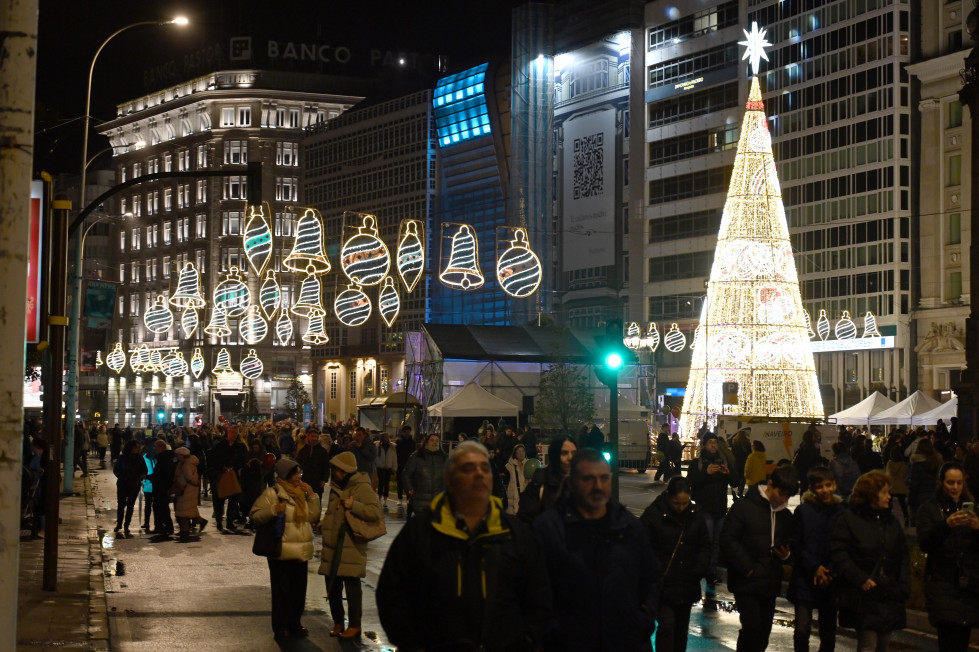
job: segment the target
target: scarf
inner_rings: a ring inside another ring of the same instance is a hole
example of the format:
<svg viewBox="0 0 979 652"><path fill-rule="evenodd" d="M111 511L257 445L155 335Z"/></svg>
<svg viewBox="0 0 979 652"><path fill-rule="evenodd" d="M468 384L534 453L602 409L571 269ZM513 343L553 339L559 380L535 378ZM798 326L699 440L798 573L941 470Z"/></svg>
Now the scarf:
<svg viewBox="0 0 979 652"><path fill-rule="evenodd" d="M301 522L306 520L307 516L307 501L305 493L301 487L294 485L283 479L276 479L277 486L287 493L293 500L295 504L296 515L295 522Z"/></svg>

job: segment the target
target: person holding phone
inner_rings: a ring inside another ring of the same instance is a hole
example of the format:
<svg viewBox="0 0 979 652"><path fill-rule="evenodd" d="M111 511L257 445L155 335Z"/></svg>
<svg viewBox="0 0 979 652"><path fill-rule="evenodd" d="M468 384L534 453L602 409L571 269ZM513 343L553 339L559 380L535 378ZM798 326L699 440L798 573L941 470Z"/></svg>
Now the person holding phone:
<svg viewBox="0 0 979 652"><path fill-rule="evenodd" d="M967 479L960 462L946 462L939 470L937 487L933 498L919 509L917 521L919 547L927 556L925 575L925 589L926 605L930 623L937 628L939 649L945 652L963 651L968 649L972 628L979 626L979 517L976 513L974 499L967 486Z"/></svg>

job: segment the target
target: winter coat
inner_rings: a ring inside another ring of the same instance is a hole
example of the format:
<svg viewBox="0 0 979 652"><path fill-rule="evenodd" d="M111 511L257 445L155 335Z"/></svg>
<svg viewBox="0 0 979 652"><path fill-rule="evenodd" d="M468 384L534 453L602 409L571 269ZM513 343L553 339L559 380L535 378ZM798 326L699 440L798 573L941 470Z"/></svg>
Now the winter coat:
<svg viewBox="0 0 979 652"><path fill-rule="evenodd" d="M905 600L910 596L910 565L909 552L902 526L889 510L875 510L863 506L844 511L837 521L830 542L831 559L838 577L835 581L840 602L840 624L845 627L882 632L903 629L906 625ZM861 587L869 579L873 579L878 585L869 591L863 591ZM857 604L861 608L849 608Z"/></svg>
<svg viewBox="0 0 979 652"><path fill-rule="evenodd" d="M908 488L908 504L913 513L917 513L918 509L932 497L937 483L937 475L938 469L933 470L928 461L923 459L919 461L913 461L909 469L907 482Z"/></svg>
<svg viewBox="0 0 979 652"><path fill-rule="evenodd" d="M792 461L793 466L796 468L803 483L807 482L807 476L809 471L820 462L822 455L813 441L803 441L796 453Z"/></svg>
<svg viewBox="0 0 979 652"><path fill-rule="evenodd" d="M353 441L347 450L353 453L357 461L357 470L368 474L369 475L373 474L375 465L375 460L378 455L378 447L366 436L361 445L356 447Z"/></svg>
<svg viewBox="0 0 979 652"><path fill-rule="evenodd" d="M929 620L932 625L951 623L971 627L979 627L979 594L961 589L958 580L965 575L979 581L979 532L965 526L949 527L945 519L961 508L961 502L954 504L949 498L933 498L921 507L917 515L917 536L921 551L927 554L924 589ZM971 572L964 572L964 568L970 568Z"/></svg>
<svg viewBox="0 0 979 652"><path fill-rule="evenodd" d="M152 481L154 494L160 493L165 494L169 493L173 481L176 464L176 456L172 450L166 450L156 456L156 464L153 473L150 477Z"/></svg>
<svg viewBox="0 0 979 652"><path fill-rule="evenodd" d="M734 593L766 598L773 598L780 594L784 563L790 563L777 558L772 548L791 543L792 517L786 506L773 510L767 497L763 493L765 485L756 485L745 492L745 497L734 504L728 513L720 534L720 552L727 565L729 589ZM748 571L753 571L749 578Z"/></svg>
<svg viewBox="0 0 979 652"><path fill-rule="evenodd" d="M533 642L542 640L550 613L551 595L544 565L537 542L530 528L514 517L505 513L499 500L491 497L489 515L474 534L459 528L447 495L443 492L406 522L390 547L381 572L376 593L376 600L381 623L391 642L403 651L450 649L454 642L461 649L475 649L480 644L489 652L506 650L515 652L533 649Z"/></svg>
<svg viewBox="0 0 979 652"><path fill-rule="evenodd" d="M177 461L171 492L176 498L174 509L175 516L179 518L200 518L198 503L200 491L200 481L198 470L199 459L195 456L191 455Z"/></svg>
<svg viewBox="0 0 979 652"><path fill-rule="evenodd" d="M517 513L520 518L526 522L530 522L558 501L568 496L570 491L569 482L560 474L560 470L556 465L537 469L521 494Z"/></svg>
<svg viewBox="0 0 979 652"><path fill-rule="evenodd" d="M404 470L402 480L404 489L411 494L410 506L413 511L420 511L429 505L437 494L445 488L444 481L445 466L447 458L446 454L440 449L434 452L422 448L409 457Z"/></svg>
<svg viewBox="0 0 979 652"><path fill-rule="evenodd" d="M744 468L744 479L747 486L751 486L765 482L767 478L767 464L766 453L762 451L754 451L747 458Z"/></svg>
<svg viewBox="0 0 979 652"><path fill-rule="evenodd" d="M708 573L711 554L711 542L704 519L696 505L692 502L680 515L674 514L666 494L662 492L647 508L639 519L644 526L660 566L664 572L660 602L672 605L685 606L702 599L700 581Z"/></svg>
<svg viewBox="0 0 979 652"><path fill-rule="evenodd" d="M828 604L833 601L834 591L832 582L828 587L817 587L814 583L815 572L821 565L830 571L831 577L835 575L830 553L830 540L836 521L846 508L840 497L835 494L829 504L821 504L811 492L805 492L800 505L793 513L791 542L795 561L788 591L788 598L792 603Z"/></svg>
<svg viewBox="0 0 979 652"><path fill-rule="evenodd" d="M96 445L100 448L105 448L109 446L109 437L105 430L104 429L97 431L96 440Z"/></svg>
<svg viewBox="0 0 979 652"><path fill-rule="evenodd" d="M245 445L237 439L233 444L229 444L226 438L222 438L207 452L206 468L213 484L217 485L226 468L232 468L237 472L244 467L248 451Z"/></svg>
<svg viewBox="0 0 979 652"><path fill-rule="evenodd" d="M386 449L383 445L377 445L377 456L375 460L375 464L378 469L386 469L392 471L397 470L397 457L396 448L393 443L389 443Z"/></svg>
<svg viewBox="0 0 979 652"><path fill-rule="evenodd" d="M331 484L327 510L321 524L323 544L321 554L321 563L318 570L319 574L329 576L331 567L336 551L340 527L346 522L344 515L345 509L339 505L340 501L349 498L353 498L353 504L349 509L356 516L367 522L376 522L384 517L376 494L371 485L371 479L366 473L356 472L349 476L346 485L342 488ZM366 577L367 541L353 537L348 530L345 534L340 551L340 563L336 576L349 577Z"/></svg>
<svg viewBox="0 0 979 652"><path fill-rule="evenodd" d="M397 468L399 472L404 469L410 457L415 451L417 447L414 440L410 437L401 437L395 442L397 461Z"/></svg>
<svg viewBox="0 0 979 652"><path fill-rule="evenodd" d="M507 499L506 504L506 512L513 515L517 514L519 506L521 492L526 488L528 481L525 477L524 472L524 465L527 461L521 462L511 457L505 466L509 479L506 488Z"/></svg>
<svg viewBox="0 0 979 652"><path fill-rule="evenodd" d="M599 521L586 521L574 507L571 500L563 500L537 518L533 525L542 549L555 602L547 649L566 651L623 650L651 650L650 638L654 630L662 572L642 523L618 502L609 502L607 515Z"/></svg>
<svg viewBox="0 0 979 652"><path fill-rule="evenodd" d="M699 458L689 465L687 477L691 484L693 490L692 497L703 514L724 515L727 510L727 495L728 487L738 486L739 478L736 472L710 474L707 470L710 464L726 464L725 459L718 453L713 455L704 449Z"/></svg>
<svg viewBox="0 0 979 652"><path fill-rule="evenodd" d="M836 479L838 490L841 496L848 497L861 473L859 467L849 454L842 453L831 459L829 467Z"/></svg>
<svg viewBox="0 0 979 652"><path fill-rule="evenodd" d="M885 473L891 481L890 493L893 495L902 495L906 496L908 493L908 488L906 479L907 473L907 465L905 461L896 462L892 460L887 462L885 469Z"/></svg>
<svg viewBox="0 0 979 652"><path fill-rule="evenodd" d="M118 458L113 466L113 472L117 479L117 487L119 492L130 495L139 491L142 480L147 474L147 467L142 455L138 453L132 453Z"/></svg>
<svg viewBox="0 0 979 652"><path fill-rule="evenodd" d="M255 523L268 523L275 515L271 509L280 502L286 502L285 527L282 539L282 551L277 559L284 560L309 561L313 555L313 535L312 524L319 522L320 512L320 501L315 491L307 501L305 519L298 520L295 500L277 484L265 490L251 508L250 517Z"/></svg>
<svg viewBox="0 0 979 652"><path fill-rule="evenodd" d="M301 467L303 481L310 485L315 492L322 493L325 483L329 481L330 477L329 453L322 445L311 446L305 445L295 454L294 459Z"/></svg>

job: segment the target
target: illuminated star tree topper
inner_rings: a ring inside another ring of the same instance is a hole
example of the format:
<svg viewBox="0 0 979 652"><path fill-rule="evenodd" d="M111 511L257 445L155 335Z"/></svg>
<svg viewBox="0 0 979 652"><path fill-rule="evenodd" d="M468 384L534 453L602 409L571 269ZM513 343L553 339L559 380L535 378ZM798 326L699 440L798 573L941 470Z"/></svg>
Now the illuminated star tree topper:
<svg viewBox="0 0 979 652"><path fill-rule="evenodd" d="M747 47L742 60L749 60L749 64L752 70L752 75L757 75L759 71L760 63L761 58L768 62L768 57L764 49L773 45L765 39L767 30L763 28L759 29L757 22L752 22L751 31L743 30L746 40L738 43Z"/></svg>

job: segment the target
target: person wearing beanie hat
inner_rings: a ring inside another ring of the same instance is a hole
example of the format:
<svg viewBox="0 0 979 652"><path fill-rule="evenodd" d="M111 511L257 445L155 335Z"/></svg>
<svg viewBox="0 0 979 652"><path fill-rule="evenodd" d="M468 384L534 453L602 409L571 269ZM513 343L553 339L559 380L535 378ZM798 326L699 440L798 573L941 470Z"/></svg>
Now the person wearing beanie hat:
<svg viewBox="0 0 979 652"><path fill-rule="evenodd" d="M329 634L345 639L352 639L361 635L362 597L361 578L366 577L367 542L349 533L344 512L349 511L355 516L367 522L375 522L382 519L383 515L378 498L366 473L358 471L358 459L353 452L345 451L331 458L332 476L328 507L321 524L322 540L321 562L318 573L325 576L330 612L335 625ZM344 612L343 593L347 596L347 613ZM347 627L344 626L345 616L349 616Z"/></svg>
<svg viewBox="0 0 979 652"><path fill-rule="evenodd" d="M293 460L283 459L275 464L276 484L266 489L251 507L250 516L253 521L260 524L268 523L279 514L285 514L281 551L278 557L267 557L272 595L271 614L273 633L276 640L282 640L288 637L306 637L310 632L301 624L307 590L308 562L313 557L313 527L320 519L320 500L311 486L302 480L302 467Z"/></svg>

